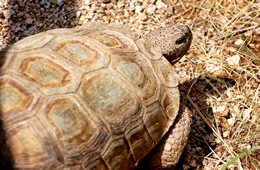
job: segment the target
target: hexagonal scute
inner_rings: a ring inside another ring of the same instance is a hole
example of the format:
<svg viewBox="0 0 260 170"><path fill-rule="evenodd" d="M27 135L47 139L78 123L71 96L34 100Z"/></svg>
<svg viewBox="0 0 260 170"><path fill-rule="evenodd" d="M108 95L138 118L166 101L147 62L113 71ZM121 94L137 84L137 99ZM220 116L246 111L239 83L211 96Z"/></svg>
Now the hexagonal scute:
<svg viewBox="0 0 260 170"><path fill-rule="evenodd" d="M101 51L103 50L98 50L93 44L86 39L84 39L81 37L61 36L63 37L58 37L53 40L49 45L50 48L60 55L66 58L75 64L83 68L84 72L87 72L100 69L101 68L106 67L109 63L110 60L107 54Z"/></svg>
<svg viewBox="0 0 260 170"><path fill-rule="evenodd" d="M82 165L83 169L90 170L107 170L108 168L103 159L101 159L99 155L90 155L86 157L87 158L82 161Z"/></svg>
<svg viewBox="0 0 260 170"><path fill-rule="evenodd" d="M20 125L16 125L16 127L9 131L8 136L9 145L10 145L14 159L15 164L17 169L36 168L34 167L42 168L40 167L48 168L52 169L61 165L62 161L61 155L57 153L52 141L50 137L46 132L43 127L40 127L41 123L36 119L31 119L24 122L20 122Z"/></svg>
<svg viewBox="0 0 260 170"><path fill-rule="evenodd" d="M101 70L96 72L92 72L86 75L85 76L79 91L80 94L91 109L97 113L108 122L112 126L118 126L123 125L123 122L130 117L138 112L138 108L140 108L140 104L136 96L133 95L133 94L125 84L119 80L111 73L106 70ZM124 128L122 126L121 130L122 132Z"/></svg>
<svg viewBox="0 0 260 170"><path fill-rule="evenodd" d="M5 114L9 112L18 112L23 110L27 108L27 106L31 103L32 99L33 98L31 94L20 85L13 81L6 79L0 79L0 111L5 118Z"/></svg>
<svg viewBox="0 0 260 170"><path fill-rule="evenodd" d="M144 102L148 104L153 102L158 99L159 88L160 86L157 79L156 78L154 72L152 71L153 69L142 53L117 53L115 54L114 54L111 66L114 70L118 71L123 78L129 83L127 84L133 85L134 91L141 97Z"/></svg>
<svg viewBox="0 0 260 170"><path fill-rule="evenodd" d="M87 38L95 40L98 44L97 46L101 48L101 49L105 49L105 52L111 52L109 53L120 52L134 52L138 51L138 48L133 40L126 36L118 32L113 31L109 30L106 30L102 31L95 31L87 35Z"/></svg>
<svg viewBox="0 0 260 170"><path fill-rule="evenodd" d="M72 157L75 159L75 157L82 156L82 153L86 152L86 150L92 146L90 142L91 138L95 138L99 133L100 129L97 127L100 125L93 121L94 117L88 114L86 110L83 110L80 106L74 99L66 98L60 98L52 100L47 104L46 109L42 112L40 116L43 116L43 119L47 119L46 123L47 122L53 126L49 126L55 134L54 138L57 138L57 141L61 141L65 156L68 159Z"/></svg>
<svg viewBox="0 0 260 170"><path fill-rule="evenodd" d="M164 58L159 59L161 60L152 61L152 64L156 74L157 74L159 78L161 83L168 87L172 87L174 88L178 87L179 82L177 72L176 74L174 67Z"/></svg>
<svg viewBox="0 0 260 170"><path fill-rule="evenodd" d="M36 82L43 86L47 88L50 87L60 87L64 86L68 83L69 79L69 72L59 65L47 59L40 57L30 57L24 59L20 67L21 71L32 79Z"/></svg>
<svg viewBox="0 0 260 170"><path fill-rule="evenodd" d="M89 65L93 62L91 62L95 57L97 52L90 49L83 44L79 43L81 42L70 41L68 42L61 42L63 43L59 44L60 48L56 50L57 53L64 56L78 65L82 66L87 64Z"/></svg>
<svg viewBox="0 0 260 170"><path fill-rule="evenodd" d="M102 35L96 38L96 40L97 40L101 43L110 48L122 48L123 46L123 45L119 40L112 36L104 34L105 35Z"/></svg>
<svg viewBox="0 0 260 170"><path fill-rule="evenodd" d="M161 140L166 131L168 131L169 128L172 122L169 122L164 112L160 106L160 103L158 102L154 102L154 103L149 105L147 108L147 112L144 117L144 123L147 130L151 136L154 142L157 143Z"/></svg>
<svg viewBox="0 0 260 170"><path fill-rule="evenodd" d="M173 87L171 88L164 86L161 91L160 101L160 105L165 112L167 116L170 120L175 120L178 114L180 103L180 97L178 87Z"/></svg>
<svg viewBox="0 0 260 170"><path fill-rule="evenodd" d="M158 47L153 46L153 45L144 39L140 39L136 41L137 44L140 49L140 51L142 51L146 56L148 58L151 60L159 60L160 58L164 58L162 54L162 52L160 48Z"/></svg>
<svg viewBox="0 0 260 170"><path fill-rule="evenodd" d="M117 170L124 169L129 169L133 168L134 162L130 157L129 159L129 153L127 143L122 139L118 139L120 140L115 140L111 142L113 143L108 143L108 148L104 154L102 156L105 162L109 165L109 169L119 169Z"/></svg>
<svg viewBox="0 0 260 170"><path fill-rule="evenodd" d="M155 143L146 129L146 127L142 124L138 125L138 126L126 133L126 138L129 144L129 145L131 152L133 155L134 160L137 162L144 158L145 154L146 156L150 150L154 147Z"/></svg>

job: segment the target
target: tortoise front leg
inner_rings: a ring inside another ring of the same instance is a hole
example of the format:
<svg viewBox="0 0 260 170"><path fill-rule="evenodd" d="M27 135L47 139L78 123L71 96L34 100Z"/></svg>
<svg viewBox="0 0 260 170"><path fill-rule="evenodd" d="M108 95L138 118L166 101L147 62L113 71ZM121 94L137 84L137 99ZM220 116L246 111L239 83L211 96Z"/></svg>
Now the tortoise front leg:
<svg viewBox="0 0 260 170"><path fill-rule="evenodd" d="M176 120L173 125L169 130L161 141L154 150L150 153L141 166L149 167L149 169L171 169L177 164L180 157L187 142L191 128L192 118L192 114L190 110L185 106L182 106L176 119Z"/></svg>

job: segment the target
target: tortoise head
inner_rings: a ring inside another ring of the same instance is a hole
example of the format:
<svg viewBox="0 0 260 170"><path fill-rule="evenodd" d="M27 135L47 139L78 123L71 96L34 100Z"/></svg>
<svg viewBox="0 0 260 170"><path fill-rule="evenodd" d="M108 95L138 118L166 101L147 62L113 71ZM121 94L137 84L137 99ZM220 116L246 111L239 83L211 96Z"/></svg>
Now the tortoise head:
<svg viewBox="0 0 260 170"><path fill-rule="evenodd" d="M186 54L190 47L192 39L192 33L187 25L170 24L160 29L147 34L146 39L154 46L156 46L160 48L162 52L165 57L170 63L175 64L180 58Z"/></svg>

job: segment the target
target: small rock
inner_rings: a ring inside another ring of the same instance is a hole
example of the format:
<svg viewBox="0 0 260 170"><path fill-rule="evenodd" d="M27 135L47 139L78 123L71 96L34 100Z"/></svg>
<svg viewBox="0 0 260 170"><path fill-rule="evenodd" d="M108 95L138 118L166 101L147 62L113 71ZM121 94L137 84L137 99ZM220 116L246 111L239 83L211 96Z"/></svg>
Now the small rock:
<svg viewBox="0 0 260 170"><path fill-rule="evenodd" d="M117 6L119 8L121 8L125 6L125 2L123 1L118 1Z"/></svg>
<svg viewBox="0 0 260 170"><path fill-rule="evenodd" d="M251 114L252 110L250 107L249 109L245 109L243 113L242 114L243 120L246 121L249 119Z"/></svg>
<svg viewBox="0 0 260 170"><path fill-rule="evenodd" d="M136 5L138 6L135 6L135 13L139 13L143 10L141 6L140 5Z"/></svg>
<svg viewBox="0 0 260 170"><path fill-rule="evenodd" d="M156 3L157 8L160 9L164 9L162 8L166 9L167 7L167 5L163 2L160 0L158 0Z"/></svg>
<svg viewBox="0 0 260 170"><path fill-rule="evenodd" d="M240 146L241 152L245 150L243 149L251 149L252 147L252 146L246 143L242 143Z"/></svg>
<svg viewBox="0 0 260 170"><path fill-rule="evenodd" d="M191 165L189 166L196 167L196 160L192 159L189 164Z"/></svg>
<svg viewBox="0 0 260 170"><path fill-rule="evenodd" d="M227 106L220 105L218 106L214 106L213 108L213 112L217 113L219 115L224 117L228 116L228 111L229 111L227 107Z"/></svg>
<svg viewBox="0 0 260 170"><path fill-rule="evenodd" d="M139 16L139 19L142 21L146 21L148 18L146 14L145 13L141 13Z"/></svg>
<svg viewBox="0 0 260 170"><path fill-rule="evenodd" d="M226 93L228 97L232 97L234 95L233 92L234 94L233 89L230 88L226 90Z"/></svg>
<svg viewBox="0 0 260 170"><path fill-rule="evenodd" d="M106 5L107 10L109 10L113 8L113 5L111 3ZM119 6L118 7L119 9Z"/></svg>
<svg viewBox="0 0 260 170"><path fill-rule="evenodd" d="M79 18L81 15L81 11L77 11L76 13L76 17Z"/></svg>
<svg viewBox="0 0 260 170"><path fill-rule="evenodd" d="M25 21L26 24L32 24L33 22L31 18L27 18Z"/></svg>
<svg viewBox="0 0 260 170"><path fill-rule="evenodd" d="M132 11L135 9L135 5L133 1L131 1L129 5L129 10Z"/></svg>
<svg viewBox="0 0 260 170"><path fill-rule="evenodd" d="M260 35L260 27L257 28L253 31L256 33L256 35Z"/></svg>
<svg viewBox="0 0 260 170"><path fill-rule="evenodd" d="M235 123L236 119L235 121L235 118L232 117L232 118L227 119L227 123L228 123L230 127L233 127Z"/></svg>
<svg viewBox="0 0 260 170"><path fill-rule="evenodd" d="M229 136L230 135L230 131L227 131L223 132L223 137L225 137L225 138Z"/></svg>
<svg viewBox="0 0 260 170"><path fill-rule="evenodd" d="M45 9L49 9L51 4L50 3L48 0L44 0L42 1L41 2L41 3L44 7Z"/></svg>
<svg viewBox="0 0 260 170"><path fill-rule="evenodd" d="M240 60L241 62L240 57L239 55L235 55L226 59L228 64L231 65L235 66L239 66L240 64Z"/></svg>
<svg viewBox="0 0 260 170"><path fill-rule="evenodd" d="M155 11L156 7L155 5L151 5L147 8L146 12L148 15L152 15Z"/></svg>
<svg viewBox="0 0 260 170"><path fill-rule="evenodd" d="M229 76L225 71L222 66L218 66L214 63L212 63L206 62L206 70L210 73L211 73L216 76L223 77L227 77Z"/></svg>
<svg viewBox="0 0 260 170"><path fill-rule="evenodd" d="M25 30L23 33L24 36L29 36L29 34L30 34L28 30Z"/></svg>
<svg viewBox="0 0 260 170"><path fill-rule="evenodd" d="M57 0L57 4L60 5L62 4L63 0Z"/></svg>
<svg viewBox="0 0 260 170"><path fill-rule="evenodd" d="M142 30L143 29L143 25L141 23L138 27L139 30Z"/></svg>
<svg viewBox="0 0 260 170"><path fill-rule="evenodd" d="M10 19L12 15L12 12L9 10L5 10L4 9L3 14L5 18L6 19Z"/></svg>
<svg viewBox="0 0 260 170"><path fill-rule="evenodd" d="M31 26L31 28L30 26L28 30L32 33L35 33L37 29L37 26Z"/></svg>
<svg viewBox="0 0 260 170"><path fill-rule="evenodd" d="M233 53L237 51L238 50L234 47L227 47L225 50L226 52L230 54L231 53Z"/></svg>
<svg viewBox="0 0 260 170"><path fill-rule="evenodd" d="M244 42L243 40L239 39L235 41L234 44L234 45L238 47L242 45Z"/></svg>

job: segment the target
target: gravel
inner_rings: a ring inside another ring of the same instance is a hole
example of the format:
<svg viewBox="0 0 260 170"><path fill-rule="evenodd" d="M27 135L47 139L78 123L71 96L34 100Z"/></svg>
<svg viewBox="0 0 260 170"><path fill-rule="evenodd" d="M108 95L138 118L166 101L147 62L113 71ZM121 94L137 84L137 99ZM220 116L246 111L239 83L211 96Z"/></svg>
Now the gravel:
<svg viewBox="0 0 260 170"><path fill-rule="evenodd" d="M162 0L121 0L117 1L103 0L99 1L89 0L67 1L63 0L36 0L35 2L32 0L3 0L0 4L0 49L10 45L24 37L55 28L74 27L78 25L81 25L90 21L101 21L109 23L112 22L127 25L130 29L142 34L163 26L170 22L173 18L177 18L179 17L173 14L173 9L168 7Z"/></svg>

